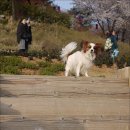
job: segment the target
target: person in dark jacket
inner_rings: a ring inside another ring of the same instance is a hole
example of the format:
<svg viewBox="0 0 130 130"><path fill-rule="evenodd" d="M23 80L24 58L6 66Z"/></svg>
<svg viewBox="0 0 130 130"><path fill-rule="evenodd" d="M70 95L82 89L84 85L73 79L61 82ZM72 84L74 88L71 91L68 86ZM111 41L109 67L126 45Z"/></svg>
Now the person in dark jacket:
<svg viewBox="0 0 130 130"><path fill-rule="evenodd" d="M27 53L29 46L32 42L32 33L31 29L30 18L28 18L26 22L26 26L27 38L25 41L25 49Z"/></svg>
<svg viewBox="0 0 130 130"><path fill-rule="evenodd" d="M112 58L113 58L117 57L119 53L118 46L117 41L118 43L118 37L116 36L116 32L114 31L112 31L111 36L112 48L111 47L112 53Z"/></svg>
<svg viewBox="0 0 130 130"><path fill-rule="evenodd" d="M20 54L24 54L25 52L25 44L27 37L27 29L26 25L27 27L26 23L26 19L21 19L18 25L17 30L17 41L19 45L19 52Z"/></svg>

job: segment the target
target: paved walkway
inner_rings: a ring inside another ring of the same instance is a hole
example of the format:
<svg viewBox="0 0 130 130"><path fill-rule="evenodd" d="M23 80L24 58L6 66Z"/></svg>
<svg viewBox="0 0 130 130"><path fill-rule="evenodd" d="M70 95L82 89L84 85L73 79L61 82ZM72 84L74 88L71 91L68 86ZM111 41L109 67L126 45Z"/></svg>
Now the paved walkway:
<svg viewBox="0 0 130 130"><path fill-rule="evenodd" d="M92 77L90 78L59 77L45 76L20 76L2 75L1 77L0 96L1 94L0 119L0 130L130 130L130 95L130 91L128 85L128 80L123 80L115 78Z"/></svg>

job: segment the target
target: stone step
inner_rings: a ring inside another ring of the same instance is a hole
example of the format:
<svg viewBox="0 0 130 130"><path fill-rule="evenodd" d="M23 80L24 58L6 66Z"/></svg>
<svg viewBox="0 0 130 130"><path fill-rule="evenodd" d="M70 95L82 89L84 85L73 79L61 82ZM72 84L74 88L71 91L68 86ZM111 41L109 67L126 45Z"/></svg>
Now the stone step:
<svg viewBox="0 0 130 130"><path fill-rule="evenodd" d="M10 75L2 75L0 80L1 84L0 89L0 130L130 130L130 108L130 89L128 86L128 80L124 79L97 77L92 77L88 78L82 77L78 78L72 77L64 77L42 76L30 76L16 75L18 76Z"/></svg>
<svg viewBox="0 0 130 130"><path fill-rule="evenodd" d="M1 115L12 114L17 114L21 113L23 115L46 115L65 116L70 116L77 115L75 116L82 115L122 115L126 116L129 115L129 99L117 99L109 98L105 97L101 99L100 97L96 97L78 98L49 98L35 97L36 96L29 98L21 98L13 97L9 98L3 97L1 99L1 108L0 106Z"/></svg>
<svg viewBox="0 0 130 130"><path fill-rule="evenodd" d="M129 122L128 118L122 118L114 116L108 117L103 117L93 116L68 117L55 117L51 116L43 117L29 117L13 116L8 115L6 116L1 116L2 120L3 119L1 123L1 130L129 130Z"/></svg>

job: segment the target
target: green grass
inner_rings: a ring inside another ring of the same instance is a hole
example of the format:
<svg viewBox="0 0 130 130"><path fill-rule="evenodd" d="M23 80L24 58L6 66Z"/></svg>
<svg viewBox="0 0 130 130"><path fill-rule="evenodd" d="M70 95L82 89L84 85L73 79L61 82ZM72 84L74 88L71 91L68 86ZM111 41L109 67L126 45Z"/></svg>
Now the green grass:
<svg viewBox="0 0 130 130"><path fill-rule="evenodd" d="M0 73L1 74L21 74L21 72L18 67L14 66L6 65L8 66L1 66Z"/></svg>
<svg viewBox="0 0 130 130"><path fill-rule="evenodd" d="M24 62L21 57L13 56L1 56L0 59L0 74L22 74L22 69L27 69L35 71L39 71L39 74L44 75L55 75L60 72L64 70L64 65L61 63L56 63L45 61L44 61L33 63L30 62L32 61Z"/></svg>
<svg viewBox="0 0 130 130"><path fill-rule="evenodd" d="M40 74L43 75L55 75L59 72L64 71L64 65L60 63L55 63L57 64L51 64L50 66L46 66L46 67L40 69Z"/></svg>
<svg viewBox="0 0 130 130"><path fill-rule="evenodd" d="M22 69L26 68L27 69L31 69L35 70L39 68L38 67L37 65L32 63L28 63L23 61L22 60L20 57L14 56L1 56L0 59L0 67L1 65L0 69L0 73L3 74L21 74Z"/></svg>
<svg viewBox="0 0 130 130"><path fill-rule="evenodd" d="M51 62L47 62L43 61L42 62L38 62L39 67L43 68L48 67L52 66L51 65Z"/></svg>
<svg viewBox="0 0 130 130"><path fill-rule="evenodd" d="M3 74L20 74L21 70L20 72L19 66L22 62L22 60L18 57L10 56L12 57L5 57L1 56L0 59L0 73Z"/></svg>
<svg viewBox="0 0 130 130"><path fill-rule="evenodd" d="M28 63L24 62L20 64L19 67L21 69L25 69L23 68L36 70L38 69L38 65L37 65L33 63Z"/></svg>
<svg viewBox="0 0 130 130"><path fill-rule="evenodd" d="M19 66L22 62L21 58L20 57L12 56L7 56L3 57L5 56L0 56L0 62L1 64L7 66L5 65L15 66Z"/></svg>

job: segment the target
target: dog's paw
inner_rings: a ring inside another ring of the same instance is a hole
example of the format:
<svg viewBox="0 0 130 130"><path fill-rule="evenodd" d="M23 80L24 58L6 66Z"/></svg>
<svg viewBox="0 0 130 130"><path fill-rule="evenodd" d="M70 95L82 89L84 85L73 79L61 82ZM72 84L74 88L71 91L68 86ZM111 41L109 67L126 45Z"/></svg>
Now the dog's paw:
<svg viewBox="0 0 130 130"><path fill-rule="evenodd" d="M91 76L85 75L85 77L89 77Z"/></svg>

